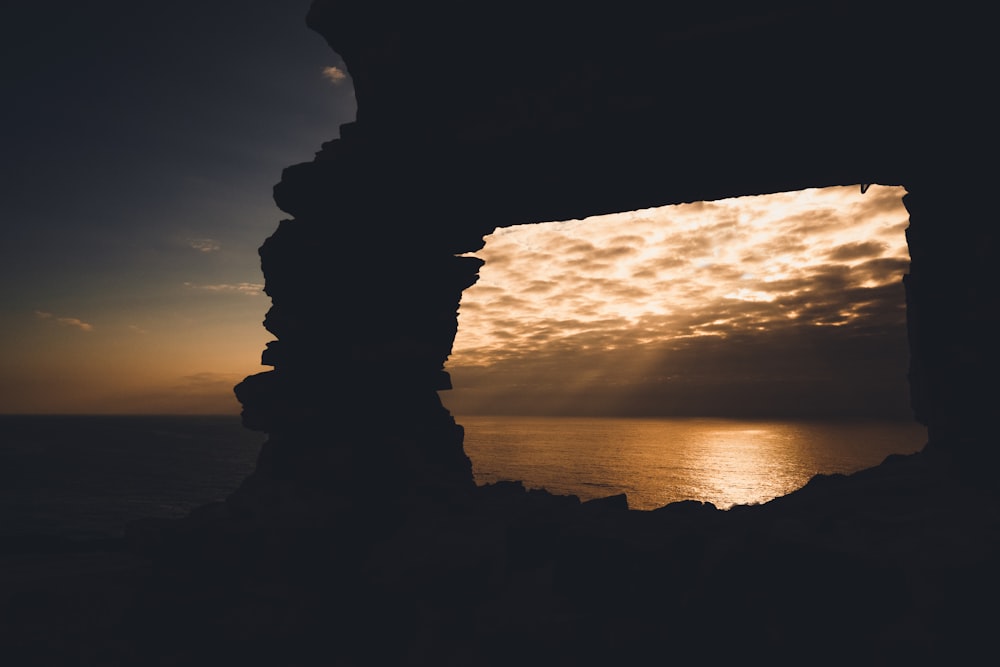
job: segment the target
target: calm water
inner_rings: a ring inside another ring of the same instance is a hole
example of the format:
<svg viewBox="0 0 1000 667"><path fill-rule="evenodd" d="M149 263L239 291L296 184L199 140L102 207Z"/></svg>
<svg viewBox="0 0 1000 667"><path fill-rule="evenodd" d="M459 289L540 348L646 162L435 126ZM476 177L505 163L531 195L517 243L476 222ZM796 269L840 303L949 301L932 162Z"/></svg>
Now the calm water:
<svg viewBox="0 0 1000 667"><path fill-rule="evenodd" d="M242 428L238 417L206 417L0 416L0 537L15 535L52 535L75 538L120 535L126 522L138 517L180 517L199 505L226 498L252 470L264 436Z"/></svg>
<svg viewBox="0 0 1000 667"><path fill-rule="evenodd" d="M632 509L652 509L678 500L693 499L712 502L719 507L764 502L798 489L817 473L848 473L876 465L892 453L908 454L920 450L926 442L926 430L918 424L894 422L753 421L712 419L608 419L462 417L458 420L466 429L465 449L472 460L477 483L483 484L503 479L521 479L527 486L561 494L573 494L586 499L626 492Z"/></svg>
<svg viewBox="0 0 1000 667"><path fill-rule="evenodd" d="M738 503L762 502L796 489L818 472L849 472L876 464L890 453L910 453L923 447L924 430L915 424L879 423L840 424L711 420L671 420L459 417L466 430L466 446L479 484L505 479L521 479L527 486L576 495L584 499L626 492L631 508L647 509L688 498L710 501L723 508ZM127 521L145 516L180 517L198 505L226 498L252 470L264 435L241 428L238 417L0 417L0 538L21 535L54 535L74 538L119 535Z"/></svg>

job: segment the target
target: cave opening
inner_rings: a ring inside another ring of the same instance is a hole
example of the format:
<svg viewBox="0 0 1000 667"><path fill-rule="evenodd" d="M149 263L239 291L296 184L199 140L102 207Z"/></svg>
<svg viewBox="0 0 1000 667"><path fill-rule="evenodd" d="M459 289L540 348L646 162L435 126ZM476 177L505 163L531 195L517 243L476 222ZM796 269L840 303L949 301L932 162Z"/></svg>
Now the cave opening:
<svg viewBox="0 0 1000 667"><path fill-rule="evenodd" d="M816 473L844 473L875 465L888 454L917 452L926 442L926 430L912 419L907 378L906 304L902 279L909 266L902 187L854 185L678 205L575 220L497 228L476 256L486 261L477 283L462 294L458 332L448 366L455 388L441 397L466 432L465 444L478 483L518 478L527 485L587 498L626 492L631 507L647 509L690 497L724 506L762 502L797 489Z"/></svg>

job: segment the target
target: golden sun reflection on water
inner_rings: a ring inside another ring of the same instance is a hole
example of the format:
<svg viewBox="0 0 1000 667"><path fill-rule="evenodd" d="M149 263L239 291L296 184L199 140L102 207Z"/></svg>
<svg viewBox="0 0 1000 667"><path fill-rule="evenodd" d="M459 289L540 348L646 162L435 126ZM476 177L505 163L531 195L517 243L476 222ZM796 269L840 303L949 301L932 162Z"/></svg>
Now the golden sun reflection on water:
<svg viewBox="0 0 1000 667"><path fill-rule="evenodd" d="M815 472L809 464L808 446L804 441L808 436L791 424L767 423L758 428L742 428L738 425L728 428L717 426L696 435L695 445L685 451L692 471L691 493L694 498L715 498L716 506L765 502L803 486Z"/></svg>
<svg viewBox="0 0 1000 667"><path fill-rule="evenodd" d="M749 421L718 419L629 419L498 417L462 417L457 420L466 428L465 445L479 485L502 480L521 480L528 488L544 488L553 493L578 495L582 500L626 493L632 509L654 509L672 502L690 499L711 502L720 508L765 502L800 488L815 474L849 473L879 464L888 454L908 454L921 449L927 434L919 424L887 421L834 422L830 421Z"/></svg>

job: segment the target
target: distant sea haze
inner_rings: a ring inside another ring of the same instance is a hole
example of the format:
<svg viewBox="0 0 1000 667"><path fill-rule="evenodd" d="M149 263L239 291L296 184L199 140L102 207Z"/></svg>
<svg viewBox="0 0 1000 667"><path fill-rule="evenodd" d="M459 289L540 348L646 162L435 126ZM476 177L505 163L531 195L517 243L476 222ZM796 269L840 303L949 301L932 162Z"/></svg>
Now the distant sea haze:
<svg viewBox="0 0 1000 667"><path fill-rule="evenodd" d="M588 499L626 492L632 509L652 509L674 501L689 499L708 501L723 509L738 504L761 503L799 488L817 473L851 472L877 464L891 453L907 454L919 450L925 442L925 430L915 423L897 422L748 421L715 419L613 419L457 416L466 431L465 444L478 484L520 479L527 486ZM120 536L126 521L147 516L180 517L201 504L225 499L252 470L265 436L242 428L238 417L103 417L0 416L0 538L37 535L76 538Z"/></svg>

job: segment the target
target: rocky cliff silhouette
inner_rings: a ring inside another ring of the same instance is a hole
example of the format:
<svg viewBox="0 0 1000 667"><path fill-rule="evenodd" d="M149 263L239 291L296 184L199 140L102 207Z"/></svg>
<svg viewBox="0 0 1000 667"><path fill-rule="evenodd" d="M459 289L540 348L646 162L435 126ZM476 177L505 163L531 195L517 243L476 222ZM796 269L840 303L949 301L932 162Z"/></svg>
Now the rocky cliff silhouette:
<svg viewBox="0 0 1000 667"><path fill-rule="evenodd" d="M8 648L23 664L200 664L357 665L656 664L679 660L710 664L736 659L798 664L956 662L991 653L1000 560L996 467L997 293L989 176L979 157L993 154L995 103L987 91L995 47L985 17L891 2L807 6L790 2L680 4L652 10L644 3L584 6L559 0L509 3L490 12L448 2L421 3L315 0L306 21L342 56L355 85L359 116L309 162L287 168L273 196L289 216L259 250L271 307L264 324L276 337L261 358L273 370L249 377L236 388L246 426L269 434L255 472L226 503L203 508L180 522L141 521L128 528L128 552L59 560L64 576L37 571L6 597ZM912 266L906 279L913 411L929 433L925 450L849 476L817 477L801 490L760 506L721 510L693 501L638 513L620 496L585 503L508 483L475 487L459 427L440 401L462 290L474 283L481 262L468 256L495 227L743 195L863 182L906 186Z"/></svg>

